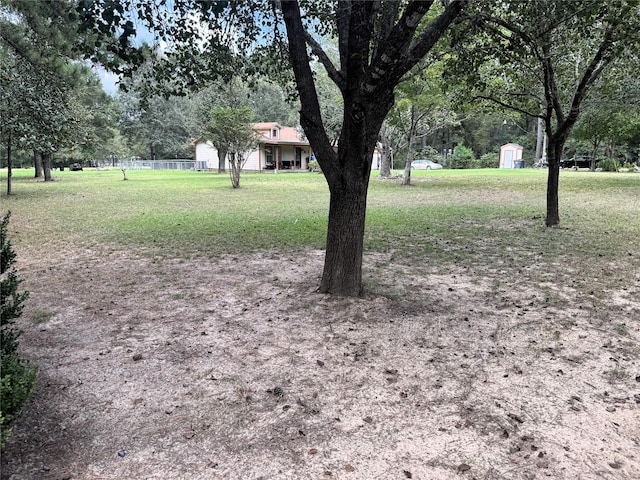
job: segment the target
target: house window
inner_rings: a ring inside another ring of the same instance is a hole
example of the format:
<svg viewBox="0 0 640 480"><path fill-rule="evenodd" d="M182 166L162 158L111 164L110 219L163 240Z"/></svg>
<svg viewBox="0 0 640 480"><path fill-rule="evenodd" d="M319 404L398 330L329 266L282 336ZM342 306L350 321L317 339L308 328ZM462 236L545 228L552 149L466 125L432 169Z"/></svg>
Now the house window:
<svg viewBox="0 0 640 480"><path fill-rule="evenodd" d="M277 137L278 139L278 131L277 129L273 129L272 132L272 138L276 139Z"/></svg>
<svg viewBox="0 0 640 480"><path fill-rule="evenodd" d="M264 150L265 156L265 168L266 168L270 169L275 168L275 163L273 155L273 148L270 146L265 146Z"/></svg>

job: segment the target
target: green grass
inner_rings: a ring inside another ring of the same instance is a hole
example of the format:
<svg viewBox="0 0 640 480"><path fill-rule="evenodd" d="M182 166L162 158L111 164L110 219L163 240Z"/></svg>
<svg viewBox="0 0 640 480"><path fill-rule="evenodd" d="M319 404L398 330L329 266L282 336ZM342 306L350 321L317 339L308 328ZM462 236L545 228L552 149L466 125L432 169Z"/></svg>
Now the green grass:
<svg viewBox="0 0 640 480"><path fill-rule="evenodd" d="M321 174L243 174L240 189L232 190L228 176L202 172L127 171L128 181L123 181L121 171L54 172L55 181L44 183L31 178L32 170L19 170L14 173L13 196L2 195L2 210L11 209L14 244L22 248L72 248L84 245L116 245L130 250L151 248L171 256L207 256L268 250L285 252L324 248L329 195L326 183ZM413 185L409 187L371 177L365 246L368 252L390 252L396 262L429 262L435 265L459 264L490 269L506 265L523 269L539 262L564 262L578 268L590 259L638 261L637 241L640 236L640 174L561 172L560 206L563 229L544 228L546 171L525 169L417 172L412 175ZM6 170L0 177L6 183Z"/></svg>
<svg viewBox="0 0 640 480"><path fill-rule="evenodd" d="M37 324L41 324L45 323L55 316L55 312L47 311L42 311L41 310L33 312L30 318L33 323Z"/></svg>

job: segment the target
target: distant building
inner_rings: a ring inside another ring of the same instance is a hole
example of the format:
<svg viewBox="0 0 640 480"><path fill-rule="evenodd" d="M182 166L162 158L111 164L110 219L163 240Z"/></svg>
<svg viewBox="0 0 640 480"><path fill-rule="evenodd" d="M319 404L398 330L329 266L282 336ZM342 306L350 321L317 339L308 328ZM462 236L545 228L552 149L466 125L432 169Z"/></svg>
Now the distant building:
<svg viewBox="0 0 640 480"><path fill-rule="evenodd" d="M517 144L511 143L500 146L500 159L499 168L524 168L524 162L522 161L523 147Z"/></svg>
<svg viewBox="0 0 640 480"><path fill-rule="evenodd" d="M307 170L312 153L309 142L303 138L297 129L281 125L275 122L255 123L252 128L261 136L257 148L249 154L243 170L248 171L281 170ZM195 141L195 148L196 170L217 170L219 165L218 150L207 140L202 138Z"/></svg>

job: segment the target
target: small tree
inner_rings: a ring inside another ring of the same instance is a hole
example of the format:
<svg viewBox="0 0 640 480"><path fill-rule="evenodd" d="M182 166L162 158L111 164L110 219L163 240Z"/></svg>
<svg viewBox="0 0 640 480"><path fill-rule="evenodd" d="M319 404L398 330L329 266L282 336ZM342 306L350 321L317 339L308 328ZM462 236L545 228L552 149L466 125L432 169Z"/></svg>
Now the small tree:
<svg viewBox="0 0 640 480"><path fill-rule="evenodd" d="M640 4L634 0L579 2L571 0L549 0L509 1L470 2L466 11L471 21L467 24L472 30L460 29L454 42L459 53L450 57L453 61L446 70L451 79L465 78L465 84L458 92L457 98L471 97L534 118L541 118L547 139L546 156L548 164L546 213L545 224L549 227L557 227L560 222L558 193L560 165L565 145L580 116L583 104L599 81L610 82L617 69L626 70L633 66L640 46Z"/></svg>
<svg viewBox="0 0 640 480"><path fill-rule="evenodd" d="M37 369L20 358L17 353L18 341L21 332L12 327L15 321L22 313L23 303L28 298L28 292L19 293L18 289L21 282L14 267L15 259L15 253L7 236L7 229L10 216L8 211L0 224L0 426L2 430L0 434L0 443L3 448L12 430L7 427L18 415L24 402L29 398L33 390Z"/></svg>
<svg viewBox="0 0 640 480"><path fill-rule="evenodd" d="M230 177L233 188L238 188L240 183L240 174L243 167L246 162L248 153L256 147L258 138L256 133L252 128L251 122L253 118L253 113L250 108L215 107L211 113L211 120L203 127L204 135L218 150L220 163L225 161L224 155L228 155L230 170Z"/></svg>
<svg viewBox="0 0 640 480"><path fill-rule="evenodd" d="M474 168L475 164L475 158L472 150L464 145L457 145L453 151L453 155L451 161L450 167L456 169L463 169Z"/></svg>

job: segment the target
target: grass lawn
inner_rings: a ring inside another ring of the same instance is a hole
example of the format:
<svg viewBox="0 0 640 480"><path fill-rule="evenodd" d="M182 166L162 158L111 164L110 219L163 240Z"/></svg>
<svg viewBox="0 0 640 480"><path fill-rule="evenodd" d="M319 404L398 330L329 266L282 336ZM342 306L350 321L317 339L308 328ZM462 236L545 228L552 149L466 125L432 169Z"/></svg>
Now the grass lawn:
<svg viewBox="0 0 640 480"><path fill-rule="evenodd" d="M231 189L228 176L202 172L130 171L125 182L120 171L54 172L55 182L46 183L31 179L32 170L18 170L14 177L14 196L2 196L3 210L10 209L13 214L11 228L16 232L14 243L19 247L75 249L85 244L119 245L132 250L152 248L168 256L201 256L214 258L225 253L243 253L270 250L285 252L324 248L328 207L328 189L321 174L243 174L240 189ZM561 174L560 204L562 229L544 228L546 170L518 170L490 170L414 172L412 186L408 188L373 176L370 185L365 249L369 252L395 252L394 261L407 263L427 261L435 265L452 261L481 266L500 258L511 258L518 262L538 261L541 256L548 262L565 262L579 266L587 259L595 257L606 259L636 257L640 235L640 175L566 171Z"/></svg>

